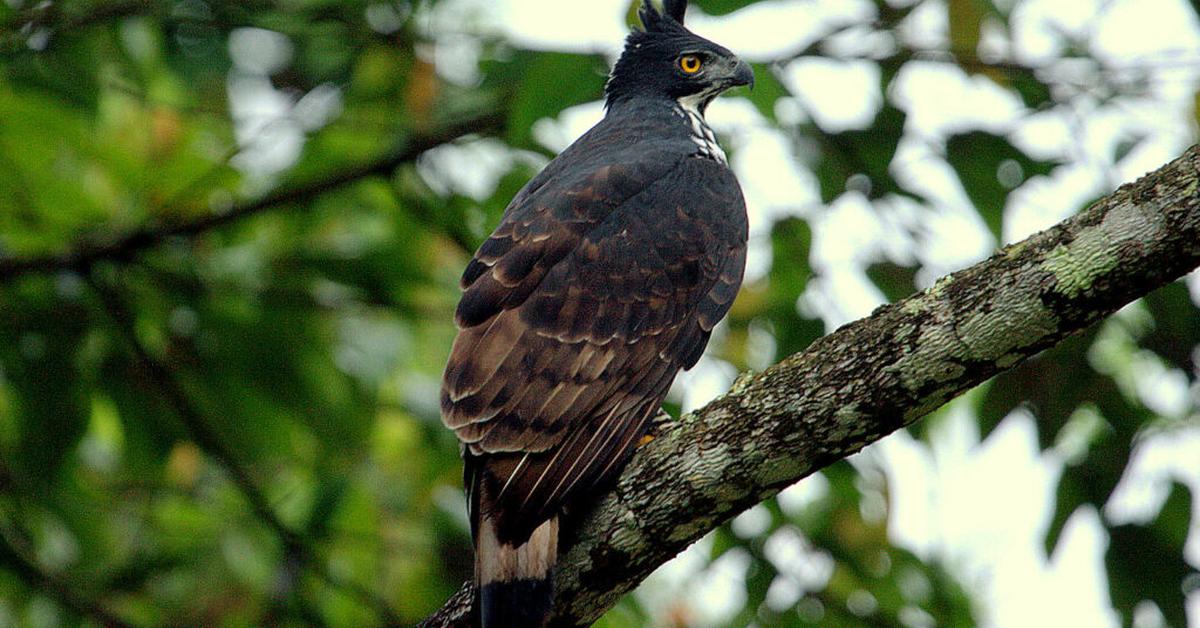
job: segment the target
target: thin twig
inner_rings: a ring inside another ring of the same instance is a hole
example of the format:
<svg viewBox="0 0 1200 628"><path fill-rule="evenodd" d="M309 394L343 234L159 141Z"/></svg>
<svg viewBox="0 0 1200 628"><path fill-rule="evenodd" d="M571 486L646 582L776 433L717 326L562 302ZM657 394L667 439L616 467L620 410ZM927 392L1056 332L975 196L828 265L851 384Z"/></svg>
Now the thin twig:
<svg viewBox="0 0 1200 628"><path fill-rule="evenodd" d="M79 616L89 618L104 626L112 628L123 628L130 625L99 603L84 596L77 587L67 583L44 571L37 565L28 559L10 543L4 534L0 534L0 565L23 581L31 588L48 594L60 604Z"/></svg>
<svg viewBox="0 0 1200 628"><path fill-rule="evenodd" d="M98 298L119 334L133 352L136 362L154 385L158 387L167 403L179 418L197 445L216 460L228 473L233 483L247 501L255 515L279 537L285 548L285 560L294 560L297 572L310 566L322 580L335 587L345 591L376 610L384 622L390 625L399 625L399 618L388 602L377 594L358 584L345 581L328 572L320 562L314 560L316 553L308 539L280 519L254 480L249 470L226 445L193 404L172 373L170 367L154 357L136 335L132 313L118 295L101 284L91 273L84 277Z"/></svg>
<svg viewBox="0 0 1200 628"><path fill-rule="evenodd" d="M162 392L165 400L181 421L191 436L201 448L215 458L226 470L234 483L244 495L255 514L286 542L298 541L298 534L279 519L254 481L249 471L237 458L192 404L184 391L172 375L170 368L151 355L136 334L133 323L135 317L119 297L89 274L85 279L97 296L119 334L131 350L138 365L144 373Z"/></svg>

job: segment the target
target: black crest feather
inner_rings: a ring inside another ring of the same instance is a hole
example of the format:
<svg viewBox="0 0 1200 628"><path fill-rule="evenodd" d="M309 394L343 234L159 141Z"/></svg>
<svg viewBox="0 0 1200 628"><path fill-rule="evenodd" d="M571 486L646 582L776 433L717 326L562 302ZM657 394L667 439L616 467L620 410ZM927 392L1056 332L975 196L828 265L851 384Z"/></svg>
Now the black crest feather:
<svg viewBox="0 0 1200 628"><path fill-rule="evenodd" d="M666 32L683 25L688 0L663 0L663 11L661 12L656 8L651 0L643 0L643 4L639 11L639 15L646 32Z"/></svg>
<svg viewBox="0 0 1200 628"><path fill-rule="evenodd" d="M680 24L684 24L684 19L687 6L687 0L663 0L664 12Z"/></svg>

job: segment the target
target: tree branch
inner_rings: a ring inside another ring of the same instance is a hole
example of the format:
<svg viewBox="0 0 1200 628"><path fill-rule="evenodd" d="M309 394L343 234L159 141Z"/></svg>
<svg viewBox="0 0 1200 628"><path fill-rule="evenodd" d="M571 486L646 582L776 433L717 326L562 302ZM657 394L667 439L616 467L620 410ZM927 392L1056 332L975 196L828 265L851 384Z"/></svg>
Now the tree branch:
<svg viewBox="0 0 1200 628"><path fill-rule="evenodd" d="M639 451L611 491L601 498L565 541L556 578L558 625L590 624L659 566L716 526L810 474L919 419L961 393L1100 320L1130 302L1200 265L1200 149L1199 145L1156 172L1123 187L1067 221L1003 249L988 260L939 280L932 288L843 327L760 374L739 380L729 393L688 416ZM471 626L472 591L468 584L423 626Z"/></svg>
<svg viewBox="0 0 1200 628"><path fill-rule="evenodd" d="M400 148L364 163L346 168L320 179L277 190L258 199L237 204L225 212L205 216L191 221L147 225L115 238L100 242L84 243L73 250L58 254L25 258L0 258L0 282L30 273L43 273L70 270L85 271L97 261L127 259L170 238L195 236L282 205L307 201L324 193L371 176L388 174L400 165L413 161L423 152L467 135L493 132L501 128L505 119L502 112L494 111L485 114L460 120L441 129L413 137Z"/></svg>
<svg viewBox="0 0 1200 628"><path fill-rule="evenodd" d="M32 589L46 593L64 607L83 618L89 619L107 628L123 628L130 625L105 608L100 602L87 598L76 583L68 583L44 571L37 565L28 559L0 533L0 565L9 570Z"/></svg>
<svg viewBox="0 0 1200 628"><path fill-rule="evenodd" d="M375 610L385 625L399 625L399 618L385 598L361 585L344 579L329 571L325 564L319 560L312 540L286 523L280 518L255 480L250 469L224 441L192 402L184 388L176 379L171 367L154 357L139 339L134 328L135 317L119 296L104 286L91 274L86 279L122 339L126 342L138 365L151 383L159 389L167 406L173 410L195 443L223 468L256 517L272 530L283 546L284 562L298 573L307 568L328 584L347 593Z"/></svg>

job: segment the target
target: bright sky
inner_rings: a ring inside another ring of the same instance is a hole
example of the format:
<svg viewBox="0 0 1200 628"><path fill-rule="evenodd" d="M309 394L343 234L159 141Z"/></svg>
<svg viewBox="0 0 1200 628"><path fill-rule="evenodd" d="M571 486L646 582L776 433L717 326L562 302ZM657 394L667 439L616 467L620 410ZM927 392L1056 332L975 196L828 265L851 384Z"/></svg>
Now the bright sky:
<svg viewBox="0 0 1200 628"><path fill-rule="evenodd" d="M734 167L746 193L752 224L751 278L768 270L765 234L776 218L797 213L813 221L816 235L813 263L821 272L800 305L820 314L830 328L868 314L883 298L862 272L862 266L882 253L901 260L917 258L931 271L925 282L986 257L997 245L969 204L952 171L937 158L942 137L972 127L1008 134L1030 152L1072 162L1014 194L1006 211L1005 241L1014 241L1064 219L1083 203L1176 157L1195 138L1194 97L1200 84L1200 25L1186 0L1025 0L1016 10L1014 55L1034 66L1055 57L1061 33L1093 33L1094 50L1118 77L1149 80L1156 99L1112 109L1083 97L1073 112L1026 115L1017 99L989 81L938 63L908 64L889 97L906 112L914 140L902 144L893 166L895 174L922 190L939 211L931 246L917 251L908 238L878 222L862 197L847 195L830 207L820 206L814 180L793 164L787 139L769 127L749 101L728 95L711 106L708 118L732 153ZM1187 482L1200 497L1200 428L1149 437L1138 447L1133 468L1102 513L1082 511L1073 516L1051 561L1042 556L1042 538L1053 510L1053 492L1064 454L1039 451L1032 417L1013 414L982 444L966 403L956 403L930 447L900 432L856 456L856 464L876 463L885 469L893 499L888 528L893 541L926 557L942 557L979 597L988 626L1116 626L1103 573L1103 554L1107 541L1099 517L1119 523L1156 516L1172 478ZM427 26L433 33L492 31L527 47L603 52L614 58L620 49L628 0L444 0ZM271 88L263 66L291 55L285 43L270 45L269 36L235 38L231 43L242 74L230 80L231 97L247 149L242 166L267 176L292 162L308 130L337 112L337 90L325 90L293 103ZM872 3L859 0L775 0L718 19L689 11L689 27L752 60L766 60L809 41L829 26L873 15ZM807 111L828 131L862 127L880 107L875 70L868 64L811 60L790 65L787 78L803 103L781 103L776 115L800 119ZM701 576L705 541L656 573L638 593L652 608L685 603L706 623L718 626L736 604L747 560L733 552ZM510 158L500 145L482 142L471 146L440 149L425 162L448 184L483 197ZM1143 362L1111 367L1161 412L1183 418L1188 398L1200 399L1179 375ZM772 589L771 602L791 605L803 584L821 586L829 568L795 537L769 541L767 554L780 564L796 565L797 586ZM681 376L675 391L693 409L725 390L736 374L730 366L707 356L696 370ZM552 149L561 150L602 116L599 102L575 108L537 127L537 137ZM476 51L472 37L441 36L434 54L440 73L452 80L472 81ZM934 1L916 15L908 37L931 47L944 45L945 16ZM1110 154L1122 137L1147 136L1115 172L1095 156ZM818 477L787 490L780 498L785 508L799 508L823 487ZM1200 567L1200 502L1198 497L1186 556ZM1200 627L1200 590L1189 597L1189 622ZM753 509L734 523L750 532L763 522ZM1068 65L1053 73L1067 88L1081 76ZM1136 626L1156 626L1152 613L1141 613ZM914 212L898 204L890 209L902 220ZM1200 276L1189 280L1200 303ZM1002 50L1000 39L987 37L984 44Z"/></svg>

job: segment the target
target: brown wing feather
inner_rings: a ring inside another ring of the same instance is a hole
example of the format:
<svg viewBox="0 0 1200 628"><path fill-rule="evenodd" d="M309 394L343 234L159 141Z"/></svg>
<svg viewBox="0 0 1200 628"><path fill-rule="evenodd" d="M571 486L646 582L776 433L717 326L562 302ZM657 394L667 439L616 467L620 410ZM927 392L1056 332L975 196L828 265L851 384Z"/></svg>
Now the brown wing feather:
<svg viewBox="0 0 1200 628"><path fill-rule="evenodd" d="M460 328L443 378L442 419L462 440L473 495L484 485L501 537L519 540L568 500L612 475L627 459L678 371L696 363L716 322L725 314L740 283L745 241L744 209L732 175L714 163L689 158L642 184L622 166L605 166L565 192L549 184L523 199L528 206L512 209L463 274L464 295L455 316ZM724 187L679 185L705 176L718 178Z"/></svg>

